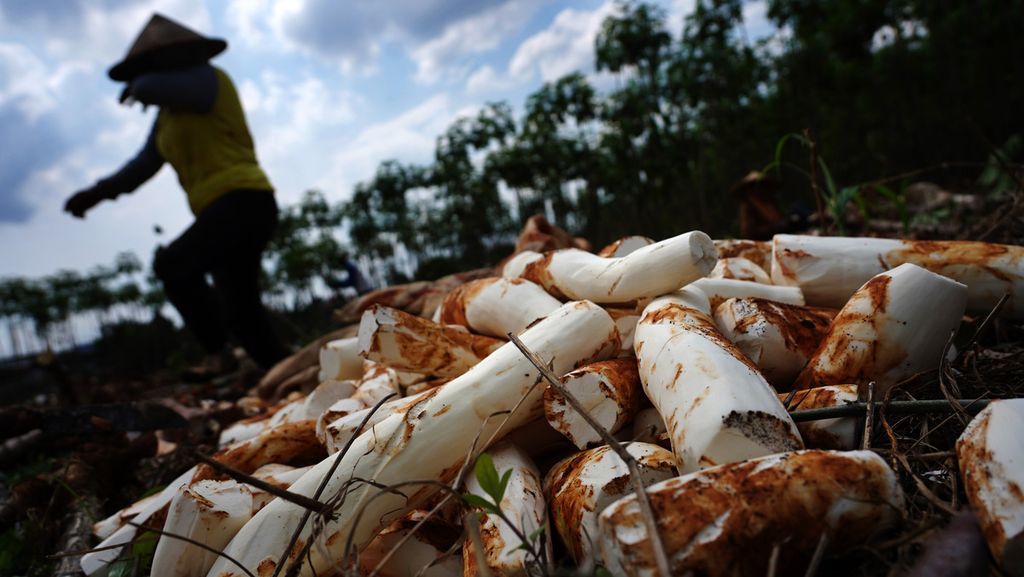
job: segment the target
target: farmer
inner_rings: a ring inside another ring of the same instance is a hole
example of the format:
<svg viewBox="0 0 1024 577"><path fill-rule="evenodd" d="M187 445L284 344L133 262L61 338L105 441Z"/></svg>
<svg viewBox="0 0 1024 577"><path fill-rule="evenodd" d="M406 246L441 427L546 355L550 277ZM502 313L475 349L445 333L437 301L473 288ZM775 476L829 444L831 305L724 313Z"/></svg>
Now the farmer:
<svg viewBox="0 0 1024 577"><path fill-rule="evenodd" d="M159 14L154 14L133 44L126 57L107 72L112 79L127 83L119 101L130 105L135 101L160 108L143 150L116 173L71 196L64 209L80 219L96 204L133 191L157 173L166 160L174 168L196 220L178 238L155 252L153 264L155 274L162 281L166 295L207 352L204 362L193 371L197 377L208 377L230 371L233 360L226 347L229 330L256 363L266 370L287 354L271 326L260 296L261 255L277 224L278 212L271 183L257 162L254 146L236 90L227 74L207 61L227 48L225 40L207 38ZM205 278L208 273L214 278L212 288Z"/></svg>

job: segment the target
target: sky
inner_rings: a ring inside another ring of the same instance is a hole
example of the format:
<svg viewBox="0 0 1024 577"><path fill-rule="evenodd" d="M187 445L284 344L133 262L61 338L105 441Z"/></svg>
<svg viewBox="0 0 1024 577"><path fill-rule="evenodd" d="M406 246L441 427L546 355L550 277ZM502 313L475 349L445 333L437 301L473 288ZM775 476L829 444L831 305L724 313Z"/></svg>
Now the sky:
<svg viewBox="0 0 1024 577"><path fill-rule="evenodd" d="M169 165L133 194L97 206L81 221L61 212L66 198L116 170L142 147L157 110L117 105L121 86L107 78L106 69L122 57L153 11L161 13L207 35L227 39L230 48L213 62L228 72L239 91L261 163L275 186L279 204L295 203L307 189L318 188L333 202L348 198L356 184L370 178L381 161L428 162L436 139L455 118L472 114L488 101L507 101L518 111L527 96L546 82L577 70L590 75L599 87L616 81L593 72L593 41L603 19L616 9L612 0L199 0L4 0L0 5L0 248L0 276L42 276L63 269L86 270L96 264L111 264L117 252L132 250L147 264L156 245L170 242L193 221L184 196ZM667 10L673 32L677 34L694 0L652 0ZM746 5L747 29L755 34L765 26L763 1Z"/></svg>

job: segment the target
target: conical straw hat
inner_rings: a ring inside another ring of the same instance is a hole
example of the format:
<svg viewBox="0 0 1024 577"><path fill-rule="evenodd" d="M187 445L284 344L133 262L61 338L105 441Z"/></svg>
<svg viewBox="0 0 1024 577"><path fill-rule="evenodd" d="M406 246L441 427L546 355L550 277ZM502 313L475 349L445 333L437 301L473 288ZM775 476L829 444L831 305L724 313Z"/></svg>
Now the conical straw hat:
<svg viewBox="0 0 1024 577"><path fill-rule="evenodd" d="M228 43L221 39L206 37L156 12L140 33L124 58L107 71L110 78L120 81L126 81L143 71L173 63L184 63L188 61L205 61L226 49Z"/></svg>

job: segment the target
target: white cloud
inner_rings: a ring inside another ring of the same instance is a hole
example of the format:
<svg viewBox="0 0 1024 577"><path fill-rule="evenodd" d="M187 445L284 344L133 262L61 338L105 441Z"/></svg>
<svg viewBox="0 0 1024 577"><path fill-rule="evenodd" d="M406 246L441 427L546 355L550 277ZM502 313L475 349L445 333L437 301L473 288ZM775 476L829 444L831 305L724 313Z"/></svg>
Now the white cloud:
<svg viewBox="0 0 1024 577"><path fill-rule="evenodd" d="M543 81L551 81L576 70L592 70L594 59L594 40L605 18L615 11L614 2L608 1L592 11L583 11L572 9L565 9L557 15L551 26L529 38L520 45L509 63L509 75L521 81L532 79L538 74Z"/></svg>
<svg viewBox="0 0 1024 577"><path fill-rule="evenodd" d="M57 104L56 99L49 87L50 76L46 64L24 45L11 43L0 43L0 107L14 106L32 122L42 114L54 108Z"/></svg>
<svg viewBox="0 0 1024 577"><path fill-rule="evenodd" d="M296 151L306 147L314 148L322 144L320 136L342 125L353 122L356 98L351 92L331 88L320 79L310 76L296 82L288 82L277 73L263 73L260 85L249 81L243 82L243 97L253 130L258 132L256 139L264 156L271 159L294 156Z"/></svg>
<svg viewBox="0 0 1024 577"><path fill-rule="evenodd" d="M412 51L411 55L417 66L416 80L432 84L447 75L462 75L474 56L494 49L515 32L521 29L535 8L536 0L512 0L494 9L457 21L447 26L441 35L423 44Z"/></svg>
<svg viewBox="0 0 1024 577"><path fill-rule="evenodd" d="M368 126L349 142L343 143L330 160L331 169L318 185L325 190L341 190L343 196L347 198L356 184L372 177L381 162L392 159L407 163L426 163L433 153L436 139L458 115L465 113L468 109L457 109L446 94L436 94L414 107L389 120Z"/></svg>
<svg viewBox="0 0 1024 577"><path fill-rule="evenodd" d="M466 84L466 88L469 93L474 95L479 94L500 92L508 89L513 84L508 77L500 77L491 65L484 65L471 74L468 79Z"/></svg>
<svg viewBox="0 0 1024 577"><path fill-rule="evenodd" d="M0 20L0 30L7 36L23 35L45 38L39 45L44 48L47 56L61 60L71 59L105 67L111 65L126 53L132 41L154 12L160 12L202 33L210 33L210 18L204 0L135 0L113 4L78 0L37 0L31 10L5 12Z"/></svg>

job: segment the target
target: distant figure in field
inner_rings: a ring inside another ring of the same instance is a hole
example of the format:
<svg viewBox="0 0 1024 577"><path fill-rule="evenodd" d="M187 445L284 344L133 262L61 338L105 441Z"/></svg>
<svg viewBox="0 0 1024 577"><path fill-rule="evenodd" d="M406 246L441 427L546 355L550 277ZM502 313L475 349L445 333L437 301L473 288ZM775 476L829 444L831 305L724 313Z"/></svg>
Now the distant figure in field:
<svg viewBox="0 0 1024 577"><path fill-rule="evenodd" d="M100 202L134 191L168 162L176 172L196 220L179 238L156 251L152 265L169 299L208 354L202 365L194 369L195 376L207 377L228 371L232 360L227 347L229 330L253 360L266 370L287 354L272 328L260 297L261 256L278 222L278 210L272 186L256 158L254 146L235 87L226 73L208 62L227 47L225 40L208 38L156 13L138 36L125 58L107 72L112 79L127 83L119 101L130 105L135 101L159 107L159 113L143 149L118 172L71 196L64 209L79 219ZM207 273L213 276L213 287L207 281Z"/></svg>

